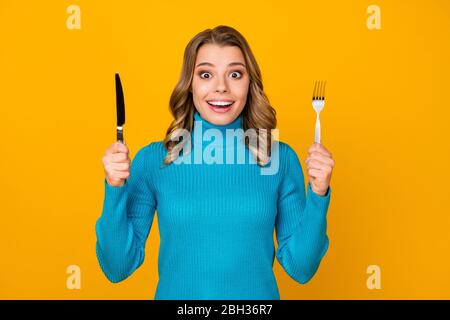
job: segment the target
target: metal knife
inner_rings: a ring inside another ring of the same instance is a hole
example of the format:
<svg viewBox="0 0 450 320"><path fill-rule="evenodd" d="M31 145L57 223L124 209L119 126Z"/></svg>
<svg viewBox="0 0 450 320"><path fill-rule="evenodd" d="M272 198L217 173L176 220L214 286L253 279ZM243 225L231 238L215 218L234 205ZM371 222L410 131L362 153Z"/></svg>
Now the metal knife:
<svg viewBox="0 0 450 320"><path fill-rule="evenodd" d="M117 141L124 143L123 134L123 126L125 123L125 111L124 98L122 86L119 74L115 72L116 99L117 123Z"/></svg>

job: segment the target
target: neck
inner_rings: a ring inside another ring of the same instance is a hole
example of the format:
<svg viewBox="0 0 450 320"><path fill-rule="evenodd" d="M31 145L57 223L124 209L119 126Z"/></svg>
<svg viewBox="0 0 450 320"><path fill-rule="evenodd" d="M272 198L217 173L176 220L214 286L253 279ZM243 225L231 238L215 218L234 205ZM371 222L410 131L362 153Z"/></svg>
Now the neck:
<svg viewBox="0 0 450 320"><path fill-rule="evenodd" d="M229 123L224 125L220 125L214 124L208 121L202 117L198 111L195 111L194 116L194 131L195 129L195 125L201 123L204 130L213 128L219 130L224 134L226 133L226 129L235 129L242 128L242 114L239 115L236 119Z"/></svg>
<svg viewBox="0 0 450 320"><path fill-rule="evenodd" d="M222 125L213 124L202 117L198 111L195 111L194 116L194 124L192 132L192 141L194 146L200 144L204 146L212 142L218 142L213 140L215 140L217 135L220 135L222 139L222 145L225 149L226 145L227 134L232 136L237 129L243 129L242 113L234 120L228 124ZM241 142L238 136L237 141ZM209 130L214 129L216 130Z"/></svg>

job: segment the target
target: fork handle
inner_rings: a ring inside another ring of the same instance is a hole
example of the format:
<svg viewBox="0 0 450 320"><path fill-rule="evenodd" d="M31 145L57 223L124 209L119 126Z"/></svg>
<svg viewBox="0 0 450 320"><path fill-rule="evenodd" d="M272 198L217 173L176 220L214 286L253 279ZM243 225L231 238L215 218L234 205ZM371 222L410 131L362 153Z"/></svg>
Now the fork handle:
<svg viewBox="0 0 450 320"><path fill-rule="evenodd" d="M320 144L321 137L320 133L321 129L320 124L320 119L318 113L317 115L315 129L315 135L314 142Z"/></svg>

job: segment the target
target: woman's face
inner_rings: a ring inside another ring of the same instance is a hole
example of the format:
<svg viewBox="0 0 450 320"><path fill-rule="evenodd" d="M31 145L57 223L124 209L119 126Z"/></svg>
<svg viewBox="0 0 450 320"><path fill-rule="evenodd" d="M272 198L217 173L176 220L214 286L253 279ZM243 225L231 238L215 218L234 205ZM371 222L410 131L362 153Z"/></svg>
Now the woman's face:
<svg viewBox="0 0 450 320"><path fill-rule="evenodd" d="M239 47L233 46L227 46L221 47L215 44L205 44L199 48L196 59L192 87L193 101L196 108L202 118L216 125L225 125L235 120L239 115L243 109L246 103L249 86L249 76L247 72L244 57Z"/></svg>

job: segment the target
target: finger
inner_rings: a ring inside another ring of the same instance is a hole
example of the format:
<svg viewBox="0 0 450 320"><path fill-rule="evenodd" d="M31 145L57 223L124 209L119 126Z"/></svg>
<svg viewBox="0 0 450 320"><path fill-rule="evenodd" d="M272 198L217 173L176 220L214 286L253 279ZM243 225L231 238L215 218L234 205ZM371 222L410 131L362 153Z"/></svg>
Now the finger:
<svg viewBox="0 0 450 320"><path fill-rule="evenodd" d="M329 153L325 151L317 149L313 149L310 151L308 151L308 155L310 156L315 153L320 154L326 157L331 158L332 158L332 155Z"/></svg>
<svg viewBox="0 0 450 320"><path fill-rule="evenodd" d="M305 161L305 163L307 163L312 160L317 160L332 167L333 167L335 163L333 159L329 157L317 152L314 152L308 156Z"/></svg>
<svg viewBox="0 0 450 320"><path fill-rule="evenodd" d="M329 165L316 160L312 160L308 162L307 167L309 169L311 168L320 170L325 171L331 170Z"/></svg>
<svg viewBox="0 0 450 320"><path fill-rule="evenodd" d="M323 174L321 170L313 169L311 168L310 170L309 168L307 172L309 176L316 178L321 178Z"/></svg>
<svg viewBox="0 0 450 320"><path fill-rule="evenodd" d="M127 171L115 171L115 170L111 172L111 176L116 177L114 178L125 179L129 177L129 172Z"/></svg>
<svg viewBox="0 0 450 320"><path fill-rule="evenodd" d="M127 153L129 152L128 147L124 144L120 142L115 142L112 146L111 152L114 153Z"/></svg>
<svg viewBox="0 0 450 320"><path fill-rule="evenodd" d="M325 149L324 149L317 147L313 147L308 150L308 154L310 155L315 152L318 153L319 153L327 157L332 158L332 154Z"/></svg>
<svg viewBox="0 0 450 320"><path fill-rule="evenodd" d="M110 156L111 161L114 162L127 162L129 161L128 154L124 153L112 153Z"/></svg>
<svg viewBox="0 0 450 320"><path fill-rule="evenodd" d="M318 143L314 143L313 146L312 144L308 150L309 155L310 154L313 152L317 152L329 157L332 157L331 151L330 153L323 145Z"/></svg>
<svg viewBox="0 0 450 320"><path fill-rule="evenodd" d="M319 149L326 153L330 156L331 156L331 152L322 144L318 144Z"/></svg>
<svg viewBox="0 0 450 320"><path fill-rule="evenodd" d="M128 171L130 167L129 163L112 163L111 165L111 169L114 171Z"/></svg>

